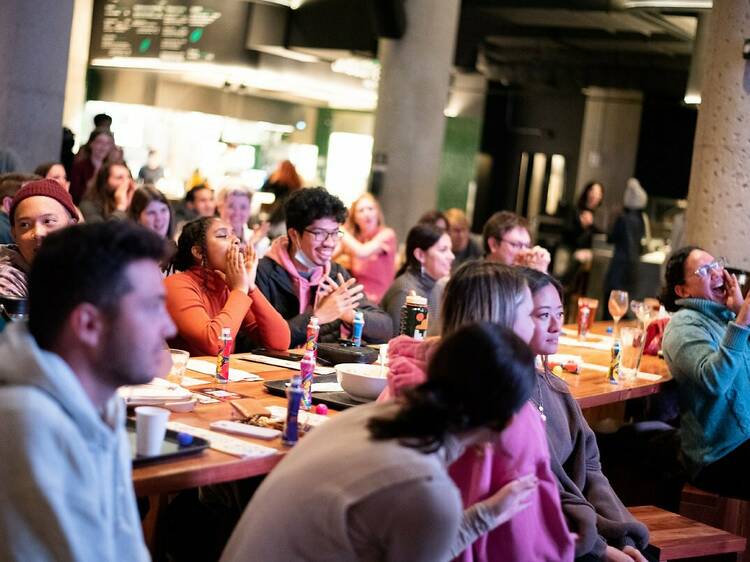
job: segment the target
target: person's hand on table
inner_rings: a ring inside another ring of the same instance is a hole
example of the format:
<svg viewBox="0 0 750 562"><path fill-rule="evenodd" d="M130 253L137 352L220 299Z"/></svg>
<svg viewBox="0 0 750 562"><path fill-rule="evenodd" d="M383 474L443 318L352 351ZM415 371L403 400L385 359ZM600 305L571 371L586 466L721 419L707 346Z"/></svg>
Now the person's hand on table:
<svg viewBox="0 0 750 562"><path fill-rule="evenodd" d="M631 546L627 546L620 550L612 546L608 545L604 555L604 560L608 562L647 562L645 558L638 550Z"/></svg>
<svg viewBox="0 0 750 562"><path fill-rule="evenodd" d="M531 502L531 495L537 490L538 484L538 478L533 474L528 474L508 483L490 497L482 501L485 507L489 508L495 517L497 527L510 520L515 515L529 506Z"/></svg>

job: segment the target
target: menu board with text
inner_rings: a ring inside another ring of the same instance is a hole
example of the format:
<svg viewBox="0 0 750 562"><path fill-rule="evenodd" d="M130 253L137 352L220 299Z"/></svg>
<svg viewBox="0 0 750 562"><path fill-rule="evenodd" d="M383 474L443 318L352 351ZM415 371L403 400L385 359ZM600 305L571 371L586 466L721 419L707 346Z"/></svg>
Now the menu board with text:
<svg viewBox="0 0 750 562"><path fill-rule="evenodd" d="M94 8L91 44L91 59L107 59L116 57L139 58L146 57L179 62L239 62L247 57L244 47L248 13L247 3L240 0L96 0Z"/></svg>

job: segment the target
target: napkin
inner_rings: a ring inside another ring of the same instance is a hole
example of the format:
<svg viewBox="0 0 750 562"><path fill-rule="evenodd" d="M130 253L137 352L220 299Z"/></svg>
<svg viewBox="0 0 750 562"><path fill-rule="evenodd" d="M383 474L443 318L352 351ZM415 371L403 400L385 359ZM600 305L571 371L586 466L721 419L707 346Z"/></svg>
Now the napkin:
<svg viewBox="0 0 750 562"><path fill-rule="evenodd" d="M187 369L211 376L215 375L216 369L216 364L208 361L190 358L187 362ZM263 380L261 376L239 369L230 367L229 372L229 382L248 381L259 381Z"/></svg>
<svg viewBox="0 0 750 562"><path fill-rule="evenodd" d="M188 400L191 398L192 394L189 390L161 378L154 378L150 383L142 385L123 386L118 389L118 395L124 399L127 404L160 404L166 402L174 402Z"/></svg>

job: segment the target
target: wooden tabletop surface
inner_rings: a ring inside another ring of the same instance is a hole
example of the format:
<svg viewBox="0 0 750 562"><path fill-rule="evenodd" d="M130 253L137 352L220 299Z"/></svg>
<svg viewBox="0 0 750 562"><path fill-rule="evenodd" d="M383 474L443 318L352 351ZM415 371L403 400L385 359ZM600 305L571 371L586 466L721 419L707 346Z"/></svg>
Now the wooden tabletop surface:
<svg viewBox="0 0 750 562"><path fill-rule="evenodd" d="M199 455L183 459L144 466L132 470L136 495L143 496L165 493L204 485L230 481L268 473L282 457L284 449L278 437L270 442L247 438L251 441L279 449L279 455L257 459L243 459L210 449ZM562 378L569 384L571 391L583 408L609 404L658 392L661 384L670 378L664 361L656 357L644 356L640 371L662 375L662 379L658 381L637 380L613 385L607 379L607 373L585 367L579 375L565 374ZM198 405L194 411L189 413L172 413L170 419L206 429L212 421L233 418L233 409L227 401L217 404ZM227 389L259 400L263 405L285 405L285 399L266 393L262 382L228 383ZM288 378L292 372L286 369L235 359L231 359L230 366L258 374L266 380L275 380ZM559 353L578 355L582 357L585 363L605 367L609 365L610 352L586 347L561 345ZM600 346L607 343L603 334L609 323L596 323L589 341ZM189 371L191 377L206 379L206 386L216 386L210 377Z"/></svg>

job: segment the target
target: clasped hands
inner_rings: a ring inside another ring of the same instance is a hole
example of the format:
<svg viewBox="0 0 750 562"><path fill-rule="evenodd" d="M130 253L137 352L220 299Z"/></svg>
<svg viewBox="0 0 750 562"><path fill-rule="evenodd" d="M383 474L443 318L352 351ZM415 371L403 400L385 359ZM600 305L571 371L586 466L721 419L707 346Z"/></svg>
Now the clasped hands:
<svg viewBox="0 0 750 562"><path fill-rule="evenodd" d="M314 310L314 314L322 325L340 319L346 323L352 324L354 319L354 313L360 301L364 296L362 284L356 284L356 279L352 277L347 280L339 273L336 280L327 275L322 279L318 287L318 293Z"/></svg>

